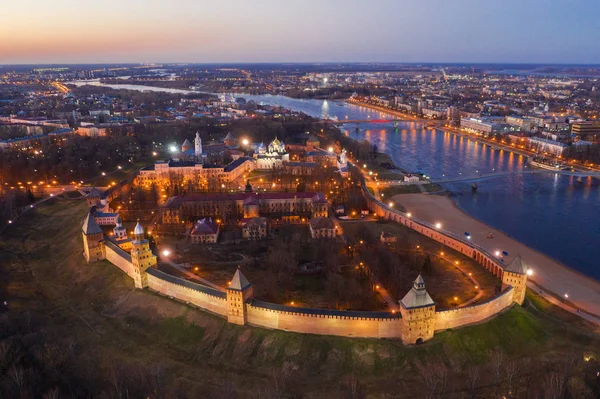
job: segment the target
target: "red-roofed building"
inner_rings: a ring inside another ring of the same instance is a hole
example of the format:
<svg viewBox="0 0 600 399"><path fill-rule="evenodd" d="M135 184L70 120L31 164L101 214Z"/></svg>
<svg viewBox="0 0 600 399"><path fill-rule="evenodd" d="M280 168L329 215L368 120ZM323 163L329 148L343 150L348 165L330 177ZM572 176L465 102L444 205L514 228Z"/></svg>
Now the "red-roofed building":
<svg viewBox="0 0 600 399"><path fill-rule="evenodd" d="M199 195L175 197L170 198L161 209L162 224L176 224L202 217L222 218L226 216L229 218L234 217L239 220L260 216L267 216L277 219L301 218L307 220L314 217L328 217L328 203L323 193L317 192L285 192L251 193L246 192L242 193L204 194Z"/></svg>

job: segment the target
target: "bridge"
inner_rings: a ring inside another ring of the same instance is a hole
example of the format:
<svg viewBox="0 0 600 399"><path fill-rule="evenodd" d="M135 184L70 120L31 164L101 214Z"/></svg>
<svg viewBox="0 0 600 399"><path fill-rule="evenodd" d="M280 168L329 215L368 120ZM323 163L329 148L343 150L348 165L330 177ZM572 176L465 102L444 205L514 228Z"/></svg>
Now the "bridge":
<svg viewBox="0 0 600 399"><path fill-rule="evenodd" d="M600 172L573 171L563 170L552 171L543 169L524 169L519 171L507 171L499 172L481 173L474 175L469 175L454 177L430 179L431 183L435 183L439 184L444 183L450 183L466 181L477 181L489 179L503 176L523 174L546 174L548 173L585 178L586 177L591 177L600 178Z"/></svg>
<svg viewBox="0 0 600 399"><path fill-rule="evenodd" d="M343 119L339 120L327 119L322 119L322 122L336 125L341 124L353 123L357 124L362 123L367 123L378 124L387 123L410 122L415 122L411 119L400 119L396 118L394 119Z"/></svg>

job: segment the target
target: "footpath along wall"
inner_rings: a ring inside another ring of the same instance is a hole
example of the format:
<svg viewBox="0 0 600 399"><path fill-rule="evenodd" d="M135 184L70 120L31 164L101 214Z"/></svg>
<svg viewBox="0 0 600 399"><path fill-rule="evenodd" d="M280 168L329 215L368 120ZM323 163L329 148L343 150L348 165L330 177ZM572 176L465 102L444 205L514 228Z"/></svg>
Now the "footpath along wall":
<svg viewBox="0 0 600 399"><path fill-rule="evenodd" d="M503 274L503 267L500 263L496 261L493 255L483 248L461 237L455 235L449 232L438 229L433 225L425 221L420 220L387 205L375 198L367 188L364 178L362 181L362 190L370 210L378 216L404 225L409 228L437 241L450 248L473 259L494 275L501 279Z"/></svg>

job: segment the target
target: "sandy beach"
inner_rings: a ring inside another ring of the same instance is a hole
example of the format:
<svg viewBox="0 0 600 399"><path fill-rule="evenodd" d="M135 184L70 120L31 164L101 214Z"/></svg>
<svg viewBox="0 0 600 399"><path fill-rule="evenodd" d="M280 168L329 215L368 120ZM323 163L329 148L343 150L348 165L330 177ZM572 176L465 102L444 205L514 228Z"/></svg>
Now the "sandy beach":
<svg viewBox="0 0 600 399"><path fill-rule="evenodd" d="M473 242L487 249L492 253L496 251L507 251L510 255L504 257L504 263L508 264L516 255L521 255L522 259L534 270L534 274L530 279L547 291L561 297L568 293L568 300L579 308L596 315L600 315L600 282L588 277L533 249L508 236L504 233L477 220L460 210L450 198L444 196L420 194L401 194L393 197L394 202L402 205L416 218L433 223L441 223L443 229L462 236L466 232L470 232ZM493 238L486 238L491 231Z"/></svg>

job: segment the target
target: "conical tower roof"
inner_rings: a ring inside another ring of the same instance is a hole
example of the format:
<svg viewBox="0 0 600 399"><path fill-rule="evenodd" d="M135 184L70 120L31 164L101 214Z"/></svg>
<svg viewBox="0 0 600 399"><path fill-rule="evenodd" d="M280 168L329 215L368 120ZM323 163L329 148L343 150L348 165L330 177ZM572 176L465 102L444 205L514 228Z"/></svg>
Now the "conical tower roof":
<svg viewBox="0 0 600 399"><path fill-rule="evenodd" d="M238 268L235 273L228 288L231 289L235 290L242 291L251 286L251 284L241 272L242 271Z"/></svg>
<svg viewBox="0 0 600 399"><path fill-rule="evenodd" d="M192 148L192 145L190 141L186 138L182 145L182 149L186 148L188 149Z"/></svg>
<svg viewBox="0 0 600 399"><path fill-rule="evenodd" d="M92 188L88 194L88 197L93 198L101 198L102 196L100 192L94 187L92 187Z"/></svg>
<svg viewBox="0 0 600 399"><path fill-rule="evenodd" d="M83 233L87 235L94 234L102 233L102 230L95 220L94 216L89 212L88 212L85 218L83 223L82 228Z"/></svg>
<svg viewBox="0 0 600 399"><path fill-rule="evenodd" d="M518 255L506 266L505 270L509 272L521 274L526 274L528 267L524 261L522 259L520 255Z"/></svg>
<svg viewBox="0 0 600 399"><path fill-rule="evenodd" d="M224 140L227 141L231 141L235 140L232 134L230 133L232 132L228 132L228 133L225 138Z"/></svg>
<svg viewBox="0 0 600 399"><path fill-rule="evenodd" d="M400 303L405 309L431 306L435 305L435 303L427 292L425 288L425 282L420 274L415 280L411 289L400 302Z"/></svg>

